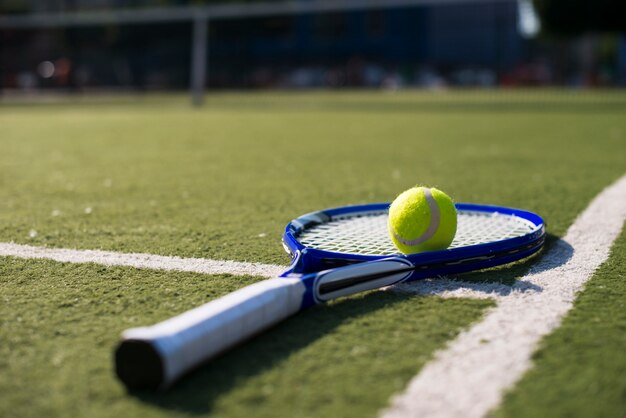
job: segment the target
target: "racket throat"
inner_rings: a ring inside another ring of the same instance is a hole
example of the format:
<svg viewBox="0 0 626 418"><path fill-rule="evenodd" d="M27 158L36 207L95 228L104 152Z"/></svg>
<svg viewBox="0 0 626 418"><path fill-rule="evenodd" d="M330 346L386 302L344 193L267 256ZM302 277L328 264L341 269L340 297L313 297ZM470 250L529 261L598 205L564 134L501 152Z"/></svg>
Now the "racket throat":
<svg viewBox="0 0 626 418"><path fill-rule="evenodd" d="M377 273L356 277L348 278L327 283L320 285L319 292L322 296L343 289L347 289L360 284L378 281L379 279L389 277L390 273L384 272L386 273ZM390 274L396 275L414 271L415 267L407 267L396 271Z"/></svg>
<svg viewBox="0 0 626 418"><path fill-rule="evenodd" d="M396 258L391 258L374 262L368 262L319 273L316 277L315 284L315 298L320 302L324 302L339 297L348 295L359 292L391 285L405 280L411 276L416 267L406 259Z"/></svg>

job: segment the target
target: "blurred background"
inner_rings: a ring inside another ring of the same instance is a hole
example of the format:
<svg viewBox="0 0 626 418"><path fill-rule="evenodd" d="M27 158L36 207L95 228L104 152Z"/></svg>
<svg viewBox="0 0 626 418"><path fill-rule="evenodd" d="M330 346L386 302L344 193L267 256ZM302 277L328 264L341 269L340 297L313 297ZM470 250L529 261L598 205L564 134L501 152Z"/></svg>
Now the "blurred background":
<svg viewBox="0 0 626 418"><path fill-rule="evenodd" d="M206 1L178 0L1 0L0 5L0 95L113 91L178 91L190 88L198 104L204 89L401 88L443 89L552 86L580 89L626 87L626 9L624 0L335 0L248 1L226 0Z"/></svg>

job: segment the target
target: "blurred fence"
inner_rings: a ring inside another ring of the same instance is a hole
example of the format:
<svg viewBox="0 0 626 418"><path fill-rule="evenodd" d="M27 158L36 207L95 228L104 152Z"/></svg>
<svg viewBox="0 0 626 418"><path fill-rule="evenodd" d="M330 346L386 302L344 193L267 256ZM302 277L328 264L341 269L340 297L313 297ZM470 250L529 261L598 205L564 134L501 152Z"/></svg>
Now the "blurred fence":
<svg viewBox="0 0 626 418"><path fill-rule="evenodd" d="M552 37L539 33L539 23L529 0L366 0L300 1L286 3L251 3L214 6L126 10L99 12L33 14L0 16L0 88L5 91L89 91L178 90L191 87L198 103L204 88L264 88L359 87L395 89L405 87L440 89L451 87L475 87L564 86L578 88L626 86L626 34L588 34L572 37Z"/></svg>

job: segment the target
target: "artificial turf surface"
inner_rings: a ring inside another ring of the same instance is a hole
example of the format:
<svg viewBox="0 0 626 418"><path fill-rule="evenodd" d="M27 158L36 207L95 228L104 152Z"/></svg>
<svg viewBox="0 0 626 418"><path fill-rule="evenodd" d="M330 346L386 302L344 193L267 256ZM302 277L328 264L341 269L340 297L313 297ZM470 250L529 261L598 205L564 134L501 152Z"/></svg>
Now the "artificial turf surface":
<svg viewBox="0 0 626 418"><path fill-rule="evenodd" d="M626 94L599 95L460 93L434 96L411 92L390 93L353 93L225 94L210 96L205 109L190 109L182 98L119 99L0 106L0 241L45 246L109 250L288 264L279 241L285 222L305 212L341 205L392 200L398 192L417 184L438 186L459 201L508 205L536 211L545 217L553 240L561 235L596 194L626 171ZM222 416L375 416L432 355L433 351L481 316L491 301L454 300L376 292L346 299L301 314L199 371L166 395L126 394L112 374L111 352L120 331L130 326L153 323L258 279L253 278L210 276L1 258L0 269L0 416L138 416L215 414ZM600 377L588 373L563 376L551 396L567 410L576 410L568 389ZM485 275L471 275L468 279L510 282L524 273L529 263ZM500 413L514 416L533 397L521 392L508 398ZM598 316L604 305L592 300L585 315L572 316L570 329L587 329L585 318ZM601 355L625 358L617 344L610 344ZM605 296L617 305L624 297L613 293ZM537 373L551 374L549 366L538 363ZM615 248L611 260L624 255L623 245ZM607 402L623 409L624 398ZM566 345L565 337L550 344Z"/></svg>
<svg viewBox="0 0 626 418"><path fill-rule="evenodd" d="M2 300L0 307L0 416L116 416L132 417L209 414L220 416L322 416L345 417L374 415L416 372L429 358L432 352L480 316L484 308L493 305L490 301L466 300L448 300L390 292L371 292L308 310L221 357L183 381L167 394L139 392L128 395L113 374L112 350L122 329L161 320L252 282L252 278L195 275L187 273L161 272L5 258L0 265Z"/></svg>

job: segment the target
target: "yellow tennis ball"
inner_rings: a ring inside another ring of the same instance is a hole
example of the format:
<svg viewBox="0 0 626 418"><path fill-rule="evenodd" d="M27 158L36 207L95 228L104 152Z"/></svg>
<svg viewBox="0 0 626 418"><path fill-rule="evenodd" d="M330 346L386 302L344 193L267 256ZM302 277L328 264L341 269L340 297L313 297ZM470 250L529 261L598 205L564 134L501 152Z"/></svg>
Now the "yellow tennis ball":
<svg viewBox="0 0 626 418"><path fill-rule="evenodd" d="M415 187L401 193L393 202L389 209L388 228L391 239L398 249L405 254L446 249L451 243L456 233L457 225L457 213L452 199L443 192L435 188Z"/></svg>

